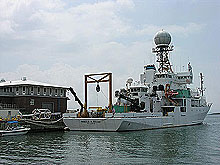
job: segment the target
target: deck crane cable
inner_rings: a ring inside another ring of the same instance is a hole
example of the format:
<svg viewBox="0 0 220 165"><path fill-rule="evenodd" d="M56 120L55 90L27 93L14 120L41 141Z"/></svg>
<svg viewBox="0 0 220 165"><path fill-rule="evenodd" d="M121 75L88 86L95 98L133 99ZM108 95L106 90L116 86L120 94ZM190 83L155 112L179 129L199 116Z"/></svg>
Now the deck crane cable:
<svg viewBox="0 0 220 165"><path fill-rule="evenodd" d="M102 90L101 88L101 92L105 97L108 102L108 98Z"/></svg>
<svg viewBox="0 0 220 165"><path fill-rule="evenodd" d="M108 100L107 96L105 94L102 89L102 87L101 89L98 82L96 87L97 97L97 106L98 104L98 92L100 92L101 90L101 92L104 96L106 99L107 100Z"/></svg>
<svg viewBox="0 0 220 165"><path fill-rule="evenodd" d="M96 93L97 95L96 94L97 99L97 107L98 105L98 92Z"/></svg>

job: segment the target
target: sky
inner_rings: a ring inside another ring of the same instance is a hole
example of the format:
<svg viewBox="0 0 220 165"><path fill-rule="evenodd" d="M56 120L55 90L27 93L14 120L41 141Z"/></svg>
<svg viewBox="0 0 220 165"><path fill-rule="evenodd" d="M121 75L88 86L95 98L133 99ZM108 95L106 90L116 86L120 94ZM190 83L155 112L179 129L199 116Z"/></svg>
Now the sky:
<svg viewBox="0 0 220 165"><path fill-rule="evenodd" d="M216 0L194 0L188 1L174 0L81 0L0 0L0 77L9 80L17 80L24 76L28 79L48 83L73 87L83 102L84 98L84 74L104 72L113 72L113 91L124 86L127 79L131 77L137 80L143 71L143 65L155 63L155 56L151 51L154 46L153 39L156 32L163 29L171 34L175 51L171 52L170 58L174 71L185 71L187 64L190 60L194 73L194 81L192 87L199 87L199 74L201 71L204 75L204 81L206 89L205 93L208 101L214 103L210 112L220 112L220 89L219 85L220 79L220 57L218 50L220 43L220 23L219 19L220 11L220 1ZM102 104L107 106L107 84L100 84L102 90L99 94L95 92L95 84L89 86L89 105ZM77 104L73 100L72 96L68 94L72 101L68 101L70 109L77 108Z"/></svg>

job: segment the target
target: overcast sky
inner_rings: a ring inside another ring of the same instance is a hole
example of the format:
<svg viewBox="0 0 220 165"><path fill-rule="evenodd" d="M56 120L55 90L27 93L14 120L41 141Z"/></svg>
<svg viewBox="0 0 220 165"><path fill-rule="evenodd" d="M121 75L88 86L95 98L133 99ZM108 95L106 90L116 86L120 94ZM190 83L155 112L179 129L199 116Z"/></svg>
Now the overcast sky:
<svg viewBox="0 0 220 165"><path fill-rule="evenodd" d="M85 73L108 72L113 72L113 87L114 91L123 86L128 77L139 78L139 74L143 71L143 65L150 63L154 63L155 58L151 51L154 45L153 38L156 32L163 29L169 32L172 37L172 41L175 50L171 54L171 61L175 71L186 70L187 63L190 61L193 67L194 75L194 87L199 86L199 73L202 72L205 77L206 95L209 102L213 102L212 112L220 111L220 76L220 56L218 50L220 47L220 1L209 0L205 1L199 0L186 1L158 0L109 0L107 1L95 0L6 0L0 0L0 77L9 80L17 80L26 75L27 79L61 85L72 86L76 91L82 100L84 100L84 90L83 77ZM96 94L94 86L90 86L89 96L91 105L97 104L108 104L104 94L107 95L106 85L101 85L103 92ZM76 105L70 102L70 108L75 108Z"/></svg>

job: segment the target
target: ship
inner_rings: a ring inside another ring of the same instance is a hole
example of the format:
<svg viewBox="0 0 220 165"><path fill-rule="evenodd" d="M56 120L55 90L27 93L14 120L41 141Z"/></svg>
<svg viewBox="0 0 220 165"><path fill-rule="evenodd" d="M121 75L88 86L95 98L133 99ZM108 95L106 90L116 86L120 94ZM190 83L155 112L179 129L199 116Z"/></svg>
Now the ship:
<svg viewBox="0 0 220 165"><path fill-rule="evenodd" d="M98 108L95 110L90 110L86 108L86 103L83 105L74 92L77 101L80 102L81 110L73 113L63 113L63 120L65 124L70 130L75 131L132 131L165 128L188 126L202 124L213 103L208 103L204 94L204 77L202 73L200 73L201 83L200 87L195 89L190 88L190 86L193 82L193 69L189 61L187 70L178 72L174 72L170 60L170 52L174 50L174 47L171 43L171 34L163 30L162 30L157 32L154 38L155 47L152 50L156 57L157 66L154 64L145 65L143 73L140 74L139 80L134 81L133 78L128 78L124 88L115 91L116 102L112 106L112 101L110 97L110 103L107 109ZM99 82L111 74L108 74L98 81L93 78L91 82L97 82L96 91L100 91ZM109 91L111 94L112 86ZM109 78L109 82L111 82L111 78ZM85 80L85 83L90 81Z"/></svg>

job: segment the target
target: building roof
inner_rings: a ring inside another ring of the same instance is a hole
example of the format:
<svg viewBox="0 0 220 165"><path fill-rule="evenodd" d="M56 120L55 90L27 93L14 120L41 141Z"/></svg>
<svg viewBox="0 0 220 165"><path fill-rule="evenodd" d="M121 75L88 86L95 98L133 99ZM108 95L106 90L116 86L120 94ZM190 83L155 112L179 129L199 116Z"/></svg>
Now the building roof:
<svg viewBox="0 0 220 165"><path fill-rule="evenodd" d="M26 85L41 86L49 87L64 88L69 88L65 86L54 85L40 82L28 80L24 79L25 80L10 81L0 82L0 87L9 86L13 86Z"/></svg>

